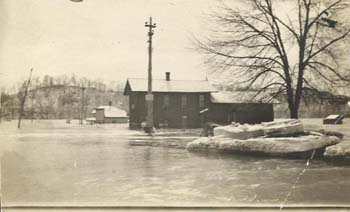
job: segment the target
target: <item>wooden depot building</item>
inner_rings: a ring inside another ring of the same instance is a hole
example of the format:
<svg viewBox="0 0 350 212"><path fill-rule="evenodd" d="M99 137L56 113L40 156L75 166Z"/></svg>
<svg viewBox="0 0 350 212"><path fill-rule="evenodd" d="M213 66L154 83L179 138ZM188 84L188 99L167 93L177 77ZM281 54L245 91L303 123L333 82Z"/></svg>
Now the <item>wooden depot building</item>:
<svg viewBox="0 0 350 212"><path fill-rule="evenodd" d="M170 80L170 72L166 72L166 75L165 79L152 79L152 92L154 96L153 109L154 123L155 127L161 127L180 128L184 127L189 128L196 128L201 127L202 120L199 112L204 109L209 107L210 101L210 93L214 91L208 80ZM139 127L142 122L146 121L147 114L145 97L148 87L148 83L147 79L133 78L128 78L123 94L129 96L129 123L131 128Z"/></svg>
<svg viewBox="0 0 350 212"><path fill-rule="evenodd" d="M272 104L267 104L259 102L254 102L243 99L241 95L236 93L218 92L211 86L208 80L170 80L170 72L166 72L166 77L163 79L152 79L152 92L154 96L153 105L153 111L154 127L184 128L199 128L206 122L210 121L220 124L228 124L232 122L249 123L256 123L273 120L273 109ZM147 79L137 78L128 78L124 90L124 95L129 96L129 122L130 128L139 128L142 122L146 121L147 111L145 98L147 93L148 83Z"/></svg>

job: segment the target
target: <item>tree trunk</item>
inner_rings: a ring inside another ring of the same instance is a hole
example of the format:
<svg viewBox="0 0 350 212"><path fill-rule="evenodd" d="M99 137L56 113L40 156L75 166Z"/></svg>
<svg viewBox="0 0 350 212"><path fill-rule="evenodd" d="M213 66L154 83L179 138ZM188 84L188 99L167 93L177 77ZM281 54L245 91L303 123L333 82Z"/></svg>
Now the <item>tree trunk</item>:
<svg viewBox="0 0 350 212"><path fill-rule="evenodd" d="M298 119L299 117L299 107L300 101L297 102L290 103L288 103L290 114L290 118L294 119Z"/></svg>
<svg viewBox="0 0 350 212"><path fill-rule="evenodd" d="M290 107L290 118L294 119L298 119L298 109L296 107L292 107L291 109Z"/></svg>
<svg viewBox="0 0 350 212"><path fill-rule="evenodd" d="M296 105L295 97L293 92L292 85L290 77L286 74L288 76L286 82L287 91L286 93L287 97L287 101L290 114L290 118L294 119L298 119L298 111L299 105Z"/></svg>
<svg viewBox="0 0 350 212"><path fill-rule="evenodd" d="M22 96L21 103L19 112L18 125L18 129L19 129L21 125L21 121L23 113L24 113L24 109L25 101L27 96L28 90L30 83L30 81L32 73L32 68L30 71L30 74L27 82L26 85L23 97Z"/></svg>

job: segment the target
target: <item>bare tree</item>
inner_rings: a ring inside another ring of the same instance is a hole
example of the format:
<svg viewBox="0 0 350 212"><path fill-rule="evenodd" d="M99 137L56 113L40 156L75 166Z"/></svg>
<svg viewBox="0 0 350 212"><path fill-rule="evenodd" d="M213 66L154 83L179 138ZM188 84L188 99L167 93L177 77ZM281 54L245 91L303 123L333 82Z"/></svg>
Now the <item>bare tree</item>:
<svg viewBox="0 0 350 212"><path fill-rule="evenodd" d="M33 68L32 70L31 68L30 73L28 80L23 84L23 90L24 88L23 95L20 100L21 101L19 110L18 127L19 129L21 125L22 114L23 116L24 111L24 107L26 99L28 93L28 89L29 87L32 74Z"/></svg>
<svg viewBox="0 0 350 212"><path fill-rule="evenodd" d="M215 31L209 37L202 40L197 39L196 43L201 50L208 54L209 61L217 70L232 71L237 83L241 83L247 88L258 87L260 93L273 90L272 95L278 95L283 94L287 100L291 118L298 118L298 111L304 88L307 87L315 91L322 90L340 83L350 83L349 71L340 70L338 64L339 56L345 48L334 48L336 43L345 42L350 31L343 24L332 19L331 15L345 9L349 6L349 0L247 0L238 2L235 8L223 3L221 9L213 15L216 24ZM282 13L280 7L285 7Z"/></svg>

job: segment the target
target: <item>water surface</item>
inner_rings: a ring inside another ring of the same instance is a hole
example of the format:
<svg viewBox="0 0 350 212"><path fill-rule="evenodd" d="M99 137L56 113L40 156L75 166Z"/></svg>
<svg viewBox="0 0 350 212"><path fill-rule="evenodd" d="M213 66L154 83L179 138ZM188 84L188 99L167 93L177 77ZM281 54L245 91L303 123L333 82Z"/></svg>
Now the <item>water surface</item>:
<svg viewBox="0 0 350 212"><path fill-rule="evenodd" d="M198 154L190 153L183 149L175 148L140 146L129 146L129 141L133 139L150 139L141 132L129 130L126 125L88 125L80 126L75 123L69 125L61 121L25 121L20 130L16 129L16 122L6 122L0 124L0 135L2 151L2 205L17 205L23 206L32 205L99 206L103 205L122 206L128 205L139 206L219 206L252 205L280 205L294 184L297 177L305 167L305 161L217 154ZM314 160L293 190L286 204L291 205L299 204L318 205L346 205L350 199L350 167L344 166L337 166L318 160ZM187 139L191 141L193 137L193 132ZM184 140L189 134L184 132ZM164 136L164 140L173 138Z"/></svg>

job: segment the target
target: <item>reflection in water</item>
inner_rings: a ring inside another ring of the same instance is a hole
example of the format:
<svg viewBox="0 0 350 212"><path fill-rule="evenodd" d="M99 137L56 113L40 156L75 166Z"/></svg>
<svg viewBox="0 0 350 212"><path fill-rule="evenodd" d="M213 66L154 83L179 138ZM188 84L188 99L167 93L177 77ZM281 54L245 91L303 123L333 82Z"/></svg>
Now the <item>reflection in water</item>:
<svg viewBox="0 0 350 212"><path fill-rule="evenodd" d="M271 204L279 206L294 183L296 178L305 166L305 160L295 160L277 159L239 155L207 153L190 153L183 149L162 147L134 146L129 146L129 139L150 139L137 132L128 130L125 125L95 126L69 126L57 123L49 125L39 125L35 130L25 127L20 131L14 130L1 134L2 148L13 149L3 155L2 164L2 199L4 205L141 205L183 205L253 205ZM346 204L350 197L350 183L347 178L350 174L350 168L333 166L319 160L314 160L294 189L286 204ZM164 136L164 141L170 138Z"/></svg>
<svg viewBox="0 0 350 212"><path fill-rule="evenodd" d="M144 150L144 154L143 158L145 162L149 162L147 161L151 160L151 152L150 147L146 147Z"/></svg>

